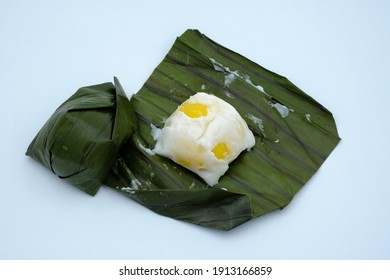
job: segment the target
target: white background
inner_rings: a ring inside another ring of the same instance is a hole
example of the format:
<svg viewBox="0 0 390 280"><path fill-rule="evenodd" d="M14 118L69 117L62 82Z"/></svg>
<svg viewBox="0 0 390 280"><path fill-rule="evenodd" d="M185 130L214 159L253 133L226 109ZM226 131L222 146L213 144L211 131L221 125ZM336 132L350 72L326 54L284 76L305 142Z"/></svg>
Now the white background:
<svg viewBox="0 0 390 280"><path fill-rule="evenodd" d="M311 0L239 1L167 1L36 1L0 0L0 130L0 259L390 259L390 185L389 181L390 133L389 120L390 2L385 0L345 0L315 1ZM157 215L106 187L102 188L95 197L91 197L62 181L24 154L29 143L57 107L80 87L110 81L114 75L118 77L129 96L138 90L165 55L173 43L187 28L196 28L217 42L286 77L326 107L334 114L342 141L317 173L285 209L260 217L229 232L224 232L200 227Z"/></svg>

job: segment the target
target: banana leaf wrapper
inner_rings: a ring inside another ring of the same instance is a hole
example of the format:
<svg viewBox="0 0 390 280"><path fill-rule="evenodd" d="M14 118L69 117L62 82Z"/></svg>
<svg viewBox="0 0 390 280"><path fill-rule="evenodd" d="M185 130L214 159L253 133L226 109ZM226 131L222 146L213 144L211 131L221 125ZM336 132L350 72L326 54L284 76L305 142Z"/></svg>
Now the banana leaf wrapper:
<svg viewBox="0 0 390 280"><path fill-rule="evenodd" d="M114 77L115 85L110 82L81 88L57 109L38 133L29 146L26 155L30 156L50 170L60 178L65 180L92 196L98 191L113 165L121 145L132 135L136 127L136 118L129 101L124 92L118 80Z"/></svg>
<svg viewBox="0 0 390 280"><path fill-rule="evenodd" d="M138 93L134 94L130 101L137 118L137 131L122 148L105 183L135 201L155 212L175 219L217 229L229 230L245 222L275 210L284 208L320 167L340 140L332 113L285 78L264 68L244 57L222 46L196 30L188 30L178 38L164 59L153 72ZM176 109L180 104L194 94L201 91L214 94L234 106L246 121L256 137L256 145L251 151L242 153L231 165L227 172L213 188L208 187L198 176L170 160L154 154L152 150L156 144L152 134L153 127L163 128L164 122Z"/></svg>

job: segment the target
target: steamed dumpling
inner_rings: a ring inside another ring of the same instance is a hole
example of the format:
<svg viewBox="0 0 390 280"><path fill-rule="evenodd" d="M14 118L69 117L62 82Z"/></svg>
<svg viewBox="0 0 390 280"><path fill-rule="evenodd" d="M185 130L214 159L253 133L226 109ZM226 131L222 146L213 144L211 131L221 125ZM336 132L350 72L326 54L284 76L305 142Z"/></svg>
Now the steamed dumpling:
<svg viewBox="0 0 390 280"><path fill-rule="evenodd" d="M221 99L213 95L200 92L191 97L179 106L175 112L168 118L157 140L154 152L159 155L164 156L169 158L200 176L208 185L212 186L218 183L219 179L228 169L231 162L238 157L241 152L252 148L255 144L255 139L253 134L249 129L246 123L233 106Z"/></svg>

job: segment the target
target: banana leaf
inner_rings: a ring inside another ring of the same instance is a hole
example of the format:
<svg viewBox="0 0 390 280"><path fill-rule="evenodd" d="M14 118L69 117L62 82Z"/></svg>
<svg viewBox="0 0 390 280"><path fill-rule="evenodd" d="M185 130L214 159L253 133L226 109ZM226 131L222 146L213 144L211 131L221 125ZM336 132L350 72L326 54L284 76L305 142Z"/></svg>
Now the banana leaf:
<svg viewBox="0 0 390 280"><path fill-rule="evenodd" d="M96 194L109 172L117 156L120 146L129 138L136 128L136 118L129 101L118 80L114 78L115 86L111 83L105 83L81 88L58 108L38 133L29 146L26 155L30 156L50 170L60 178L67 181L90 195Z"/></svg>
<svg viewBox="0 0 390 280"><path fill-rule="evenodd" d="M177 38L173 46L139 91L131 97L130 103L137 117L137 130L122 148L105 183L135 201L155 212L175 219L217 229L229 230L245 222L275 210L284 208L320 167L340 140L332 113L285 78L220 45L196 30L187 30L184 34ZM154 145L153 130L164 127L164 122L180 104L194 94L201 91L213 94L233 105L246 121L256 137L256 145L251 151L242 153L231 165L227 172L213 188L208 187L198 176L170 160L153 153Z"/></svg>

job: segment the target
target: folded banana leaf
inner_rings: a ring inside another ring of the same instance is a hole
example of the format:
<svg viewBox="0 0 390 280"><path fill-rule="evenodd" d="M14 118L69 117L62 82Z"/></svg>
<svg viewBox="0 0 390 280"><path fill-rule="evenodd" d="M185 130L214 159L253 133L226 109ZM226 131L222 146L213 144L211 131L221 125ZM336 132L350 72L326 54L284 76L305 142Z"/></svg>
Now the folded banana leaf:
<svg viewBox="0 0 390 280"><path fill-rule="evenodd" d="M103 183L117 190L135 201L160 214L180 220L213 228L229 230L247 221L287 205L294 196L318 169L340 140L332 114L325 108L286 79L227 49L195 30L188 30L178 38L165 58L130 102L115 77L115 85L108 83L81 88L57 109L31 143L26 154L32 157L61 178L89 194L94 195ZM153 135L157 128L162 128L166 119L175 111L178 105L199 91L213 94L232 104L246 121L256 137L256 146L249 152L242 153L231 165L227 173L220 179L219 183L211 188L195 174L170 160L153 153L155 142Z"/></svg>
<svg viewBox="0 0 390 280"><path fill-rule="evenodd" d="M164 59L157 67L140 90L132 96L130 102L137 118L137 130L122 148L105 183L130 198L157 213L180 220L217 229L229 230L247 221L277 209L284 208L320 167L340 140L332 114L324 107L285 78L264 68L242 56L218 44L196 30L188 30L178 38ZM206 92L217 96L234 106L246 121L256 137L256 146L249 152L242 153L231 165L227 172L213 188L209 187L195 174L170 160L152 153L155 143L153 135L155 129L163 127L165 121L181 103L197 92Z"/></svg>
<svg viewBox="0 0 390 280"><path fill-rule="evenodd" d="M26 154L39 162L59 177L67 181L90 195L96 194L109 172L117 156L120 146L129 138L136 128L136 118L128 100L118 80L114 78L115 86L111 83L105 83L81 88L58 108L38 133L29 146Z"/></svg>

